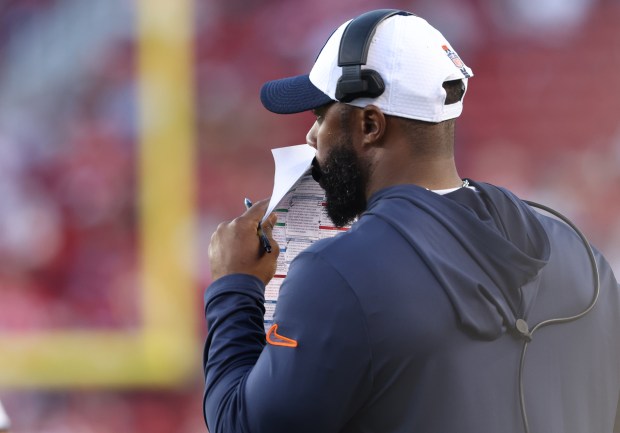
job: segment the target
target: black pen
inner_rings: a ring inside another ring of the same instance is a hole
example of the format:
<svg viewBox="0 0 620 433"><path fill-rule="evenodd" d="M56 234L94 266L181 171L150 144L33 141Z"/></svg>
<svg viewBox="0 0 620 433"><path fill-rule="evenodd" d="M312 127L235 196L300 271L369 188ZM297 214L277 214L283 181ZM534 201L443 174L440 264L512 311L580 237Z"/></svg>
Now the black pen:
<svg viewBox="0 0 620 433"><path fill-rule="evenodd" d="M264 234L261 223L259 221L258 228L258 234L261 241L264 249L267 253L271 253L272 249L270 242L266 235ZM253 203L247 198L244 199L244 204L247 210L251 208Z"/></svg>

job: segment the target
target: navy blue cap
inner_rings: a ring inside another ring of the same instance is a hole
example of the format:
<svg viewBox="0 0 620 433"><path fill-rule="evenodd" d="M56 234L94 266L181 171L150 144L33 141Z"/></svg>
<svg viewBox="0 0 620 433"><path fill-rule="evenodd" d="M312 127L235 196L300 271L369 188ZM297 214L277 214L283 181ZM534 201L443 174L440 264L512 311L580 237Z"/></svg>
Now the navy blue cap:
<svg viewBox="0 0 620 433"><path fill-rule="evenodd" d="M279 114L288 114L297 113L314 109L334 101L327 95L312 84L308 75L301 75L267 82L261 87L260 98L262 103L267 110Z"/></svg>

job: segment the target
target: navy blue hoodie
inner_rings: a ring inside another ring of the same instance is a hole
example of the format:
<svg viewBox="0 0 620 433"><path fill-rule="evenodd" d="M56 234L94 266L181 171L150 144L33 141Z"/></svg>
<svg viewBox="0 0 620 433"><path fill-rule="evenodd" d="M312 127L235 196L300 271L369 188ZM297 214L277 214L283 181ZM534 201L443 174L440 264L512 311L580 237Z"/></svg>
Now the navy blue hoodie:
<svg viewBox="0 0 620 433"><path fill-rule="evenodd" d="M533 326L543 320L577 314L589 306L595 290L586 248L575 233L563 223L538 213L504 189L475 182L476 191L464 188L443 196L409 184L382 189L370 199L367 210L347 233L315 243L295 259L282 286L274 320L276 327L266 343L263 325L263 284L252 276L236 274L217 279L205 292L205 309L209 332L205 346L204 363L206 381L204 409L210 433L253 432L285 433L322 432L522 433L524 429L519 410L518 367L524 340L514 327L519 318ZM593 310L578 321L539 329L528 346L524 372L525 401L531 433L612 433L620 386L620 303L617 283L607 262L596 252L601 282L600 296Z"/></svg>

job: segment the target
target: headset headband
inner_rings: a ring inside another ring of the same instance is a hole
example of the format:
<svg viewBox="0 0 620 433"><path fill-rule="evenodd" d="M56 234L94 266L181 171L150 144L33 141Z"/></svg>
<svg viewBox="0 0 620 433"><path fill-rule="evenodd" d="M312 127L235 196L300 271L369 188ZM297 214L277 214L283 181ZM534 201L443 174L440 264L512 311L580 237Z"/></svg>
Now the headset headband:
<svg viewBox="0 0 620 433"><path fill-rule="evenodd" d="M336 88L336 99L342 102L349 102L360 97L369 97L374 98L380 96L386 88L379 73L370 69L361 70L361 65L366 65L370 43L378 25L386 19L395 15L414 15L408 12L394 9L381 9L364 13L351 21L345 29L340 42L338 58L338 66L342 67L343 71Z"/></svg>

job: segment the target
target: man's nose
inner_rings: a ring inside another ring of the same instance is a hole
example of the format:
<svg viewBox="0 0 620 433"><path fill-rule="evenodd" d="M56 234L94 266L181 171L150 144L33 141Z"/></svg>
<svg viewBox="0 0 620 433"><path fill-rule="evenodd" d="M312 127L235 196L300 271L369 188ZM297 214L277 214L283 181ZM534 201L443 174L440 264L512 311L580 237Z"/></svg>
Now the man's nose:
<svg viewBox="0 0 620 433"><path fill-rule="evenodd" d="M315 122L308 132L306 136L306 141L308 145L316 149L317 147L316 136L317 138L316 131L318 127L318 122Z"/></svg>

